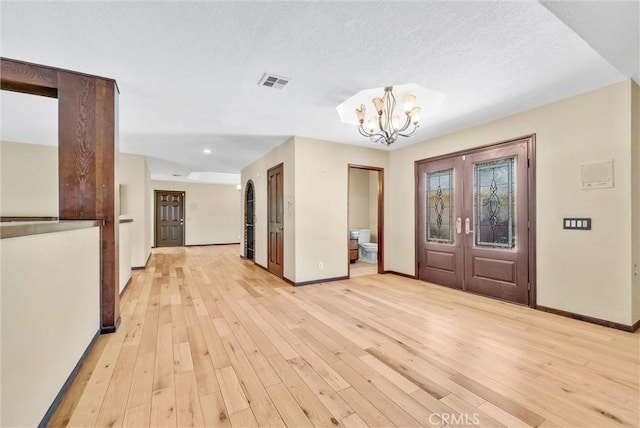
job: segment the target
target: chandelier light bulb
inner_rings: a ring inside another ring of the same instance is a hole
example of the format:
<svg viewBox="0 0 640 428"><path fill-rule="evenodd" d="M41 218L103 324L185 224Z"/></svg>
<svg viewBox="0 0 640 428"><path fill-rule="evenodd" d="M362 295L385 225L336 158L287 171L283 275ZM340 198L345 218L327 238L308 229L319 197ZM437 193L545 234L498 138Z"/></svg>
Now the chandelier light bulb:
<svg viewBox="0 0 640 428"><path fill-rule="evenodd" d="M360 109L357 109L355 110L358 118L359 123L362 124L364 121L365 117L366 109L364 104L361 104Z"/></svg>
<svg viewBox="0 0 640 428"><path fill-rule="evenodd" d="M407 94L404 99L404 110L406 114L410 113L413 107L416 98L414 95L408 94Z"/></svg>
<svg viewBox="0 0 640 428"><path fill-rule="evenodd" d="M384 106L384 102L382 98L376 98L372 99L372 101L373 104L378 115L382 115L383 113Z"/></svg>
<svg viewBox="0 0 640 428"><path fill-rule="evenodd" d="M399 129L400 125L400 119L398 115L393 115L392 118L392 126L394 130L395 130Z"/></svg>
<svg viewBox="0 0 640 428"><path fill-rule="evenodd" d="M418 123L420 119L421 109L420 107L413 107L410 112L411 120L411 121L413 124L417 124Z"/></svg>
<svg viewBox="0 0 640 428"><path fill-rule="evenodd" d="M372 116L369 120L368 123L370 132L374 132L376 125L376 118Z"/></svg>

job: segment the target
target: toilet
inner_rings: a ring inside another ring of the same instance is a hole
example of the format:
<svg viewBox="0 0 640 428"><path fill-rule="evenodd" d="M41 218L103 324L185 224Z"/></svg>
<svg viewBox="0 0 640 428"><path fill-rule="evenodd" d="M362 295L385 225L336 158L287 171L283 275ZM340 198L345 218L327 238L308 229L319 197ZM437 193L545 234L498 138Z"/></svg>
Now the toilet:
<svg viewBox="0 0 640 428"><path fill-rule="evenodd" d="M358 244L359 249L358 254L358 259L359 261L371 264L377 264L378 260L378 243L370 243L370 230L366 229L359 229Z"/></svg>

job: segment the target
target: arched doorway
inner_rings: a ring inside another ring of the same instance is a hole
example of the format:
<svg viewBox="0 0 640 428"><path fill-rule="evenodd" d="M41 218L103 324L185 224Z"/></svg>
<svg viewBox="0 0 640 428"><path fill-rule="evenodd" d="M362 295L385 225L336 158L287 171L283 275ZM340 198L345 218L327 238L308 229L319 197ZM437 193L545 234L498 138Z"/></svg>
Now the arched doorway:
<svg viewBox="0 0 640 428"><path fill-rule="evenodd" d="M254 260L255 238L255 194L253 182L249 180L246 185L245 202L245 257L249 260Z"/></svg>

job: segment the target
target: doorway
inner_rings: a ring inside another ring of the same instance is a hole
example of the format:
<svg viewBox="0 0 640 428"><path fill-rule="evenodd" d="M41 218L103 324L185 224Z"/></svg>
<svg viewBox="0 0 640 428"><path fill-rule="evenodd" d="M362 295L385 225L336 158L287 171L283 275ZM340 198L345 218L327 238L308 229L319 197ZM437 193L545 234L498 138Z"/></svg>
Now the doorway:
<svg viewBox="0 0 640 428"><path fill-rule="evenodd" d="M349 164L348 170L348 276L352 277L380 273L384 273L384 168Z"/></svg>
<svg viewBox="0 0 640 428"><path fill-rule="evenodd" d="M268 187L268 199L267 203L268 215L268 271L279 277L283 278L283 259L284 217L283 184L284 177L283 172L283 163L271 168L267 171Z"/></svg>
<svg viewBox="0 0 640 428"><path fill-rule="evenodd" d="M483 148L416 162L416 247L417 277L421 280L529 306L535 306L535 218L534 135Z"/></svg>
<svg viewBox="0 0 640 428"><path fill-rule="evenodd" d="M255 192L253 183L250 179L246 184L245 201L245 258L249 260L254 260L255 242Z"/></svg>
<svg viewBox="0 0 640 428"><path fill-rule="evenodd" d="M173 191L155 190L155 247L169 247L184 246L184 207L185 193L180 191Z"/></svg>

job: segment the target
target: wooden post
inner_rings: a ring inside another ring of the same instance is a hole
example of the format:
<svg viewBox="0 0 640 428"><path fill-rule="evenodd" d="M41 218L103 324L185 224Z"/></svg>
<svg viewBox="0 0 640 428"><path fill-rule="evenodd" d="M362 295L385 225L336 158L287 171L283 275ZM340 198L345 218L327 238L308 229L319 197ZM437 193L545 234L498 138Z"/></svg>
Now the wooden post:
<svg viewBox="0 0 640 428"><path fill-rule="evenodd" d="M97 219L103 222L101 237L101 295L100 299L101 321L101 333L115 332L119 323L118 250L119 200L116 196L118 161L118 87L114 80L60 69L0 58L1 70L1 89L59 98L59 216L60 220Z"/></svg>

